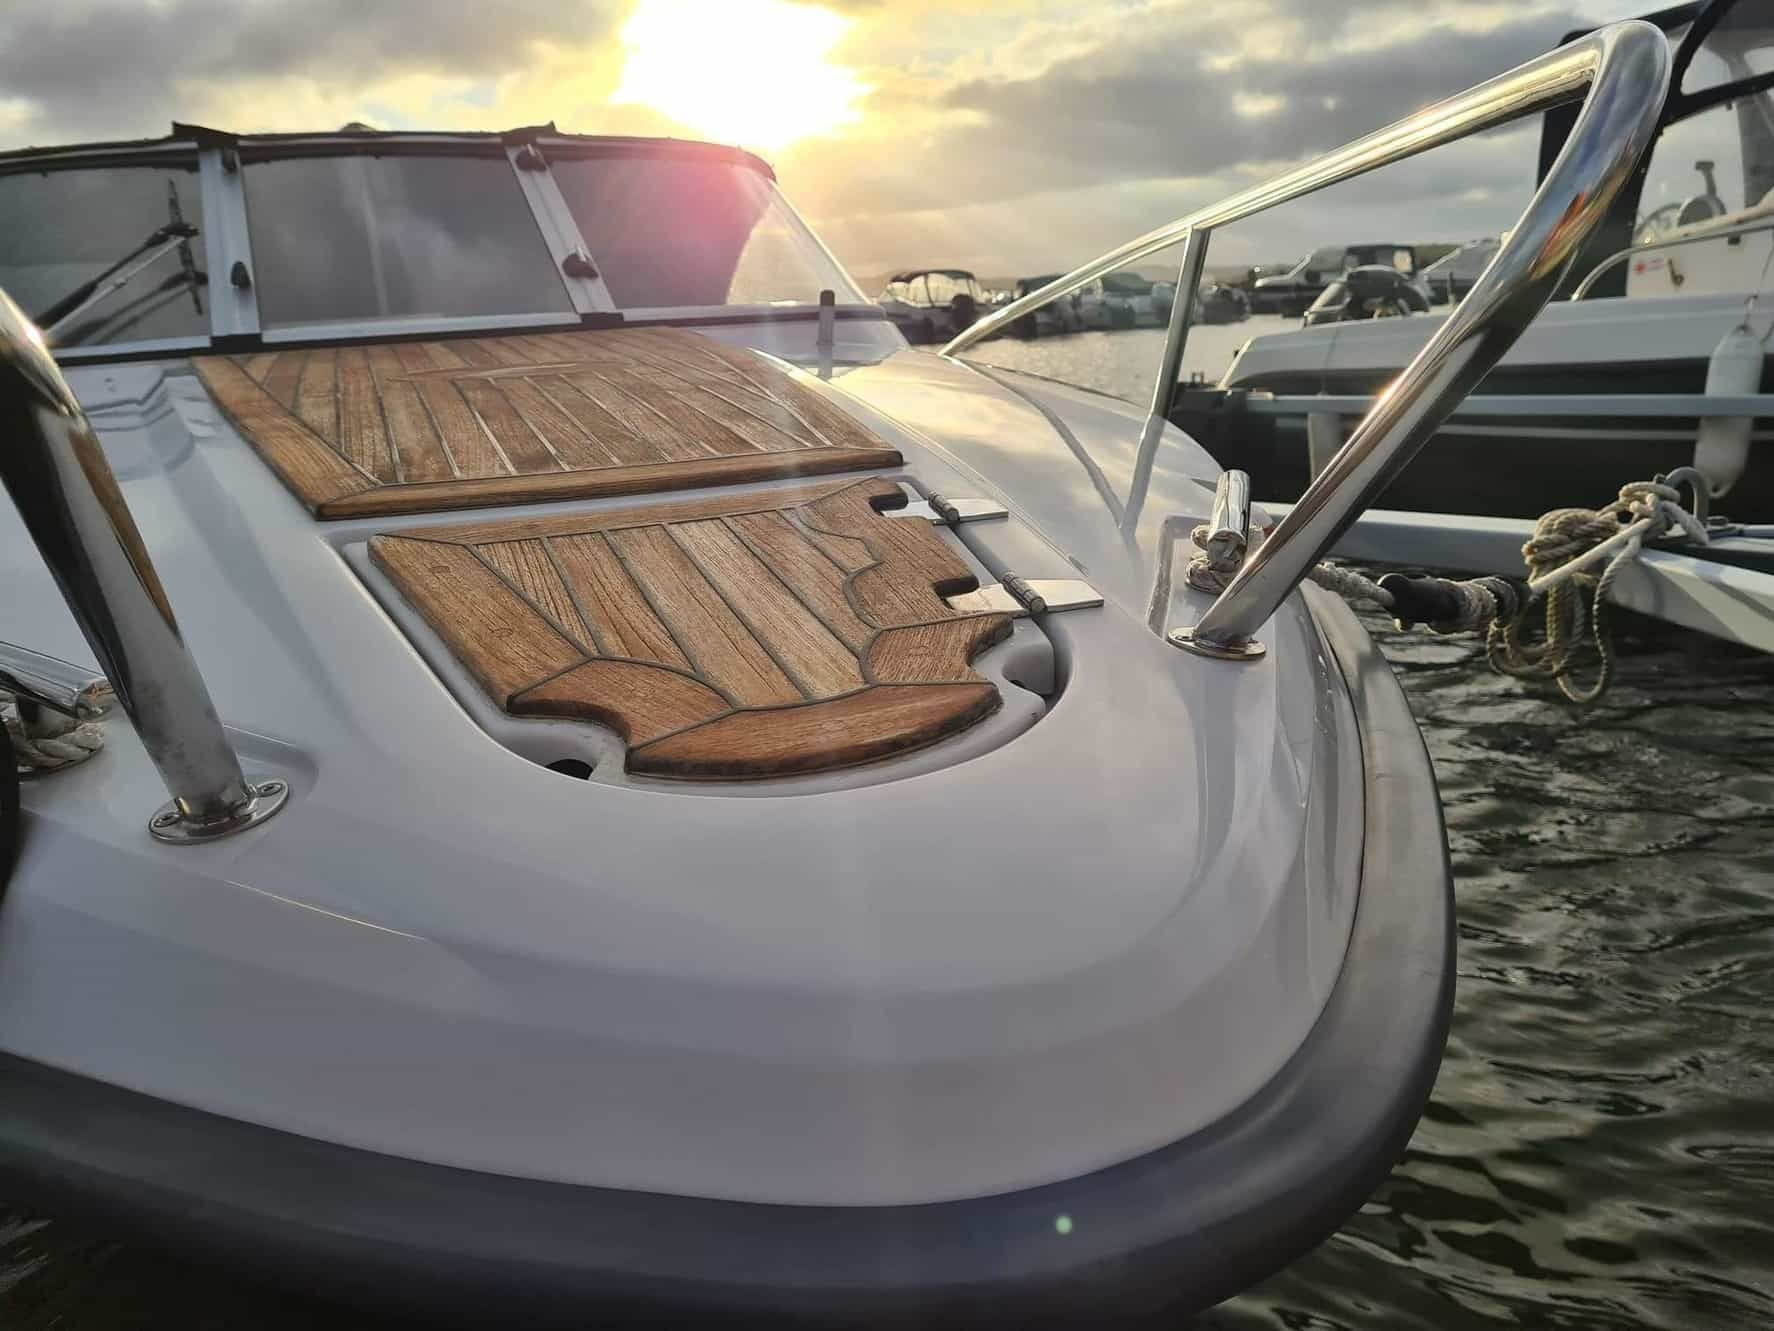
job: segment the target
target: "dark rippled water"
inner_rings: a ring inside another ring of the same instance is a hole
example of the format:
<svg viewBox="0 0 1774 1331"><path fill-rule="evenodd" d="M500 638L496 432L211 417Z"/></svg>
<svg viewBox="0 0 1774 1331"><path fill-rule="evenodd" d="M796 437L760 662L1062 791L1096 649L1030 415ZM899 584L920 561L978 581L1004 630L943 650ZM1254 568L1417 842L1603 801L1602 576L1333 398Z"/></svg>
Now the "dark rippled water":
<svg viewBox="0 0 1774 1331"><path fill-rule="evenodd" d="M1599 706L1583 712L1486 670L1478 646L1397 633L1371 618L1427 736L1446 811L1458 896L1458 988L1452 1034L1431 1105L1402 1162L1362 1212L1316 1252L1201 1321L1204 1331L1561 1328L1597 1331L1774 1328L1774 661L1639 620L1623 635L1620 680Z"/></svg>
<svg viewBox="0 0 1774 1331"><path fill-rule="evenodd" d="M1396 633L1372 619L1428 737L1446 808L1458 890L1459 984L1451 1038L1430 1109L1393 1175L1339 1234L1283 1272L1200 1320L1199 1331L1558 1328L1573 1331L1774 1328L1774 723L1774 661L1638 620L1626 626L1619 681L1601 705L1585 712L1488 672L1476 645ZM244 1286L68 1224L0 1210L0 1325L6 1331L367 1327L357 1316Z"/></svg>

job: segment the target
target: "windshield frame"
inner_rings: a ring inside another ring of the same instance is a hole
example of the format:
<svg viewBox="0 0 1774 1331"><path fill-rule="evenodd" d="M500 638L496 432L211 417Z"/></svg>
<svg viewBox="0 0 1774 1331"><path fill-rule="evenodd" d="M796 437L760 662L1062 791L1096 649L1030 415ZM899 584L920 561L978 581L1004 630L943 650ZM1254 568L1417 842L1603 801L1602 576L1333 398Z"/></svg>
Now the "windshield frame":
<svg viewBox="0 0 1774 1331"><path fill-rule="evenodd" d="M622 157L679 157L741 164L759 173L791 224L848 284L832 311L838 319L887 321L887 314L869 298L780 189L768 164L741 149L681 140L634 138L598 139L560 134L549 125L502 134L347 132L324 134L237 135L179 124L168 139L16 151L0 155L0 176L124 166L196 166L203 235L211 279L206 288L209 334L55 348L56 359L72 364L174 356L207 350L237 352L266 347L476 332L559 330L666 323L697 326L818 320L821 308L813 302L617 308L602 278L598 257L586 244L550 168L552 160ZM436 155L458 157L505 156L570 304L568 312L331 320L281 328L262 327L245 193L245 167L265 160L356 154L371 156Z"/></svg>

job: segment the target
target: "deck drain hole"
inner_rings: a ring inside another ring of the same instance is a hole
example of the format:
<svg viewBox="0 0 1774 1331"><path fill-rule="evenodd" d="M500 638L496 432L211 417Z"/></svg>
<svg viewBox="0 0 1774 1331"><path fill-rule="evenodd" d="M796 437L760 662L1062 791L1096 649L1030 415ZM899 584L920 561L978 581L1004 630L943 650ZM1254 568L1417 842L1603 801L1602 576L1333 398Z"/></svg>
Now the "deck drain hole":
<svg viewBox="0 0 1774 1331"><path fill-rule="evenodd" d="M547 764L548 769L580 780L588 779L594 769L591 764L577 758L561 758Z"/></svg>

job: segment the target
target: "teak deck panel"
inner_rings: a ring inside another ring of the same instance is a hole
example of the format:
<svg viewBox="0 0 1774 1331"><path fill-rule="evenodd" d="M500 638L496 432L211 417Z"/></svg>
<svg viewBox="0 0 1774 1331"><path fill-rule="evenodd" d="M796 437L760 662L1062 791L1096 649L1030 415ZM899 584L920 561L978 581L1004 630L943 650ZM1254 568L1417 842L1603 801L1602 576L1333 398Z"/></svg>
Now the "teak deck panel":
<svg viewBox="0 0 1774 1331"><path fill-rule="evenodd" d="M381 534L370 541L371 558L502 708L511 714L591 720L613 728L627 743L629 772L680 779L740 779L790 775L858 764L924 746L969 726L999 707L998 688L968 668L976 653L1011 631L1004 614L957 614L941 598L976 588L977 581L928 522L884 517L874 505L904 501L898 487L882 479L663 503L591 514L558 514Z"/></svg>
<svg viewBox="0 0 1774 1331"><path fill-rule="evenodd" d="M899 453L820 395L758 354L677 328L649 328L276 351L196 358L194 367L219 407L307 507L320 519L421 512L549 499L607 497L899 465Z"/></svg>

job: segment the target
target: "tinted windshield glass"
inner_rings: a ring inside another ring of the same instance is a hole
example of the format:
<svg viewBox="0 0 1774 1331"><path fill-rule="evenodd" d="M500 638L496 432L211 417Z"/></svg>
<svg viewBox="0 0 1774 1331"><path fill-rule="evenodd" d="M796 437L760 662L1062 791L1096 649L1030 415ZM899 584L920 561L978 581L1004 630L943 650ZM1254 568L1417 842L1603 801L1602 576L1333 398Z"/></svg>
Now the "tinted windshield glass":
<svg viewBox="0 0 1774 1331"><path fill-rule="evenodd" d="M261 317L267 327L350 320L571 312L570 301L506 158L350 156L281 159L246 165L245 182Z"/></svg>
<svg viewBox="0 0 1774 1331"><path fill-rule="evenodd" d="M1719 20L1698 47L1682 80L1682 91L1692 93L1765 73L1774 68L1774 10L1756 0L1739 0ZM1671 32L1671 44L1678 47L1689 30L1686 25Z"/></svg>
<svg viewBox="0 0 1774 1331"><path fill-rule="evenodd" d="M1313 252L1296 267L1295 272L1314 271L1333 274L1341 271L1344 266L1345 250L1341 247L1321 249Z"/></svg>
<svg viewBox="0 0 1774 1331"><path fill-rule="evenodd" d="M832 289L841 303L862 303L864 298L812 238L765 177L748 166L723 161L682 158L609 157L556 159L551 169L617 306L627 308L779 303L816 305L821 289Z"/></svg>
<svg viewBox="0 0 1774 1331"><path fill-rule="evenodd" d="M1665 128L1653 145L1640 198L1640 210L1634 240L1650 241L1676 228L1702 222L1766 202L1774 184L1774 125L1769 124L1768 98L1759 95L1709 109Z"/></svg>
<svg viewBox="0 0 1774 1331"><path fill-rule="evenodd" d="M170 188L186 221L197 224L201 218L195 170L131 167L0 175L0 284L31 317L40 319L59 302L143 245L152 233L171 220ZM177 246L160 255L118 289L66 321L52 335L57 345L83 345L209 334L208 297L199 285L196 298ZM188 243L198 281L208 269L201 235Z"/></svg>

